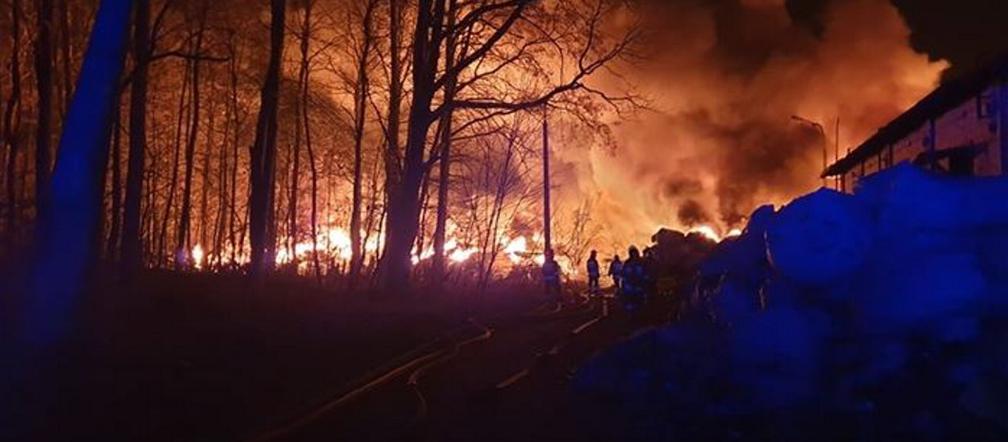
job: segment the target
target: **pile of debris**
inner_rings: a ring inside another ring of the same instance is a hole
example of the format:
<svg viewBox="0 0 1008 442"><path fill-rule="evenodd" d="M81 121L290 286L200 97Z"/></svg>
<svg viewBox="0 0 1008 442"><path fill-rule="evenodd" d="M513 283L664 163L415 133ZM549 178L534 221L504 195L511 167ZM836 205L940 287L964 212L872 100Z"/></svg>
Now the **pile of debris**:
<svg viewBox="0 0 1008 442"><path fill-rule="evenodd" d="M1008 180L999 178L949 178L904 164L864 179L853 196L823 189L800 198L777 211L768 206L756 210L742 236L723 243L703 265L693 301L696 314L690 321L642 335L594 359L577 372L576 390L595 399L582 403L609 404L611 412L650 437L658 433L703 439L855 440L1004 440L1008 431Z"/></svg>
<svg viewBox="0 0 1008 442"><path fill-rule="evenodd" d="M691 280L702 262L711 255L717 246L716 242L697 232L684 233L676 230L662 228L651 237L652 245L644 249L643 254L645 258L650 264L652 276L658 280L672 279L679 282Z"/></svg>
<svg viewBox="0 0 1008 442"><path fill-rule="evenodd" d="M701 263L711 255L717 247L718 243L698 232L683 233L677 230L662 228L651 236L651 245L643 249L644 259L648 266L648 271L655 283L655 288L659 293L674 292L685 283L691 282L694 278Z"/></svg>

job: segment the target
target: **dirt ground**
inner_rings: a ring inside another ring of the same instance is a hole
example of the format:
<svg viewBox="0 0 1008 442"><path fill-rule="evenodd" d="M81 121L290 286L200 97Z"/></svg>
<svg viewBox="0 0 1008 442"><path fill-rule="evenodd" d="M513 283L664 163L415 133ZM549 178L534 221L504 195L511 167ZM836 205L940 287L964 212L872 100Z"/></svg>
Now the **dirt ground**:
<svg viewBox="0 0 1008 442"><path fill-rule="evenodd" d="M470 317L494 318L511 316L531 309L544 301L532 290L511 289L478 296L468 293L439 293L402 296L349 296L316 289L302 283L274 283L253 291L241 278L190 274L154 273L127 287L109 283L76 307L77 324L64 342L44 352L26 353L5 345L2 371L8 382L2 383L0 440L243 440L296 414L395 362L414 350L464 325ZM11 306L8 300L4 319L10 319ZM6 321L5 334L11 331L11 321Z"/></svg>

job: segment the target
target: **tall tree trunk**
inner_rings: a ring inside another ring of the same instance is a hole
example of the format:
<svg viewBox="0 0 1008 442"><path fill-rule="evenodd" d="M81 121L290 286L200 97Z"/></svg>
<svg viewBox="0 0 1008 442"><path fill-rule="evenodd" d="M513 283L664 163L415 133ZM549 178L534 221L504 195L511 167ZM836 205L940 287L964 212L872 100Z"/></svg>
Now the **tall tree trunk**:
<svg viewBox="0 0 1008 442"><path fill-rule="evenodd" d="M271 247L269 243L270 222L273 209L272 195L275 189L272 181L275 171L275 160L277 129L277 112L279 97L280 66L282 62L285 18L285 0L271 0L271 43L269 64L261 93L261 104L254 142L250 150L251 181L249 230L251 245L250 275L255 279L260 278L272 269L273 263L268 251Z"/></svg>
<svg viewBox="0 0 1008 442"><path fill-rule="evenodd" d="M217 211L215 220L213 237L214 267L219 267L223 259L223 242L227 219L226 215L229 211L229 202L227 198L229 191L228 175L229 171L228 150L232 125L231 107L226 99L224 103L224 130L218 153L219 157L217 175L218 188L217 197ZM235 135L237 138L237 127L235 127Z"/></svg>
<svg viewBox="0 0 1008 442"><path fill-rule="evenodd" d="M191 252L190 227L191 217L192 181L194 165L194 158L200 119L201 104L200 85L200 63L198 59L190 61L191 71L191 77L190 123L187 131L188 138L185 150L185 163L181 210L176 241L176 266L190 267L191 263L189 256ZM206 6L204 6L201 16L193 50L193 54L199 54L202 49L202 44L206 18ZM179 262L180 257L185 262Z"/></svg>
<svg viewBox="0 0 1008 442"><path fill-rule="evenodd" d="M288 255L296 271L298 259L295 248L298 241L298 204L300 161L301 141L302 143L301 120L302 112L301 93L303 85L304 72L298 72L298 97L295 101L295 115L297 119L294 128L294 141L291 147L289 162L291 168L290 173L290 180L288 189L287 238Z"/></svg>
<svg viewBox="0 0 1008 442"><path fill-rule="evenodd" d="M143 265L147 265L150 257L156 256L157 243L154 239L160 222L158 211L157 201L160 196L158 190L160 187L162 167L154 167L148 168L148 172L145 177L146 181L144 188L149 189L144 198L144 204L140 219L143 220L144 228L141 238L144 245L141 257ZM157 165L161 163L161 152L155 150L151 152L150 164ZM152 127L156 139L158 134L156 118L152 123Z"/></svg>
<svg viewBox="0 0 1008 442"><path fill-rule="evenodd" d="M318 250L318 225L317 218L318 210L317 206L318 178L316 161L311 132L309 113L309 98L310 76L309 54L311 31L311 16L314 0L307 0L305 4L305 13L302 33L301 50L301 116L309 162L311 177L311 211L310 218L312 242L312 259L316 281L320 286L322 282L320 260Z"/></svg>
<svg viewBox="0 0 1008 442"><path fill-rule="evenodd" d="M434 252L432 266L432 280L436 286L440 286L444 281L445 269L445 248L449 201L449 191L452 141L453 133L453 113L450 109L443 114L440 124L442 131L440 138L442 144L439 157L438 203L436 211L435 229L433 233ZM445 71L451 70L454 66L456 53L456 40L455 33L450 33L446 39L445 52ZM449 77L444 90L446 102L453 100L455 95L456 82L454 77ZM448 28L455 27L456 0L450 0L448 16Z"/></svg>
<svg viewBox="0 0 1008 442"><path fill-rule="evenodd" d="M114 112L114 122L112 138L112 145L110 154L111 170L111 198L110 223L106 246L106 258L110 261L116 260L117 241L120 235L120 223L122 191L121 186L121 125L120 104L117 100Z"/></svg>
<svg viewBox="0 0 1008 442"><path fill-rule="evenodd" d="M491 225L487 235L484 248L487 252L485 258L481 256L481 266L482 272L479 282L479 293L484 294L491 277L495 261L500 249L498 238L498 233L500 229L500 220L508 190L511 186L510 169L515 147L515 138L509 139L504 161L497 175L497 179L491 214Z"/></svg>
<svg viewBox="0 0 1008 442"><path fill-rule="evenodd" d="M204 249L208 248L207 235L207 228L209 224L208 209L208 194L210 187L210 180L209 176L211 153L211 147L213 144L213 137L215 128L216 100L212 99L209 104L207 126L205 142L206 147L203 156L203 160L201 174L201 192L199 224L199 243Z"/></svg>
<svg viewBox="0 0 1008 442"><path fill-rule="evenodd" d="M11 241L15 239L17 216L17 169L16 164L18 149L17 130L20 125L21 101L20 39L21 35L20 19L21 15L20 0L12 0L11 7L11 31L12 47L9 68L11 80L11 92L6 104L4 115L3 135L8 153L6 173L7 206L7 232Z"/></svg>
<svg viewBox="0 0 1008 442"><path fill-rule="evenodd" d="M73 41L73 36L70 31L69 8L69 0L59 0L60 28L60 33L62 37L61 47L62 85L62 98L61 108L63 112L61 120L65 119L65 113L66 113L73 94L72 71L71 49Z"/></svg>
<svg viewBox="0 0 1008 442"><path fill-rule="evenodd" d="M52 34L53 12L52 0L36 0L37 26L37 36L35 48L35 64L37 91L38 96L37 105L38 117L36 129L35 179L36 207L37 216L41 219L45 210L46 194L49 184L49 178L51 165L50 144L52 133L52 98L53 94L52 73Z"/></svg>
<svg viewBox="0 0 1008 442"><path fill-rule="evenodd" d="M400 111L402 96L402 79L400 53L401 47L402 13L400 0L390 0L390 62L389 99L387 129L387 144L384 157L385 169L386 193L388 220L397 219L400 217L393 217L392 213L399 210L398 206L392 207L399 201L399 189L403 178L399 142L400 120ZM412 244L412 239L407 240L404 246L400 240L390 241L392 236L402 234L393 231L400 226L387 225L385 230L390 233L383 242L382 260L379 265L381 274L381 283L387 289L403 283L408 275L409 257L409 249ZM393 244L396 250L389 250ZM405 248L405 252L398 250Z"/></svg>
<svg viewBox="0 0 1008 442"><path fill-rule="evenodd" d="M379 166L381 163L382 150L377 150L369 177L368 201L367 208L365 215L364 232L362 243L366 252L368 242L369 242L375 229L375 225L381 221L377 215L379 208L378 198L379 194ZM366 253L362 252L362 257L366 257Z"/></svg>
<svg viewBox="0 0 1008 442"><path fill-rule="evenodd" d="M146 110L149 60L150 56L149 30L150 0L136 0L136 11L134 19L134 29L132 46L133 60L135 66L131 86L129 125L129 151L122 237L121 244L121 256L124 270L128 273L139 269L142 265L143 248L141 233L141 208L145 163L146 137Z"/></svg>
<svg viewBox="0 0 1008 442"><path fill-rule="evenodd" d="M231 90L230 103L234 129L234 137L232 141L232 168L230 174L230 181L229 228L229 241L231 249L230 260L232 264L236 263L239 250L244 242L244 234L241 244L237 243L236 238L237 198L237 173L239 165L239 150L240 140L239 136L240 126L238 111L238 84L237 61L237 49L234 42L234 35L231 35L231 58L229 67Z"/></svg>
<svg viewBox="0 0 1008 442"><path fill-rule="evenodd" d="M408 284L412 247L418 231L421 186L423 178L429 168L424 159L425 148L428 132L433 122L431 108L435 92L435 79L440 53L440 46L446 0L420 0L414 29L412 58L412 79L413 91L407 128L407 137L401 169L401 178L388 189L389 201L387 220L387 234L382 262L383 273L382 284L385 288L401 287Z"/></svg>
<svg viewBox="0 0 1008 442"><path fill-rule="evenodd" d="M212 249L214 252L214 267L218 268L222 265L224 257L224 246L225 230L227 226L227 215L230 209L227 197L229 193L228 168L228 145L226 136L220 145L218 169L217 174L218 187L217 202L217 209L214 226Z"/></svg>
<svg viewBox="0 0 1008 442"><path fill-rule="evenodd" d="M34 295L27 310L25 337L34 345L47 345L60 338L69 327L70 314L83 289L97 242L93 240L101 213L102 185L100 178L107 160L109 135L127 47L130 10L133 0L102 0L79 79L81 87L77 89L64 126L59 155L48 196L47 210L43 214L38 259L34 271Z"/></svg>
<svg viewBox="0 0 1008 442"><path fill-rule="evenodd" d="M417 256L422 256L424 252L426 239L428 214L429 214L430 186L430 169L428 169L428 173L424 174L421 184L419 203L420 208L419 213L418 231L413 248Z"/></svg>
<svg viewBox="0 0 1008 442"><path fill-rule="evenodd" d="M183 78L183 83L180 93L177 111L178 111L175 130L175 141L173 147L173 153L171 167L171 175L168 183L169 189L164 209L164 214L161 225L160 232L157 239L159 244L158 248L157 262L161 262L165 257L167 239L168 226L171 220L171 214L174 203L178 179L179 159L182 148L181 143L188 109L186 99L190 90L189 87L190 75L188 75L190 62L186 62L186 74Z"/></svg>
<svg viewBox="0 0 1008 442"><path fill-rule="evenodd" d="M355 288L360 272L363 260L363 252L361 236L362 172L363 153L362 148L364 134L367 100L369 93L368 63L373 39L372 30L373 14L377 4L377 0L367 0L362 20L362 44L357 56L357 75L354 93L354 155L352 201L351 216L349 226L351 242L351 257L348 278L350 288ZM393 54L393 60L398 58L397 50Z"/></svg>

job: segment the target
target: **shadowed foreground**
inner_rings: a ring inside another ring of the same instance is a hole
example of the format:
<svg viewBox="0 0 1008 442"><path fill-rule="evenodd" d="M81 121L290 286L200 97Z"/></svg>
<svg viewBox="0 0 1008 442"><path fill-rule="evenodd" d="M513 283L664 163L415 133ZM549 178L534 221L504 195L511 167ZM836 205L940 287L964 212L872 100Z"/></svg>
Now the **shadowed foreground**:
<svg viewBox="0 0 1008 442"><path fill-rule="evenodd" d="M570 412L566 384L577 365L598 349L652 323L667 320L666 305L659 306L646 318L630 321L611 302L574 296L560 306L543 301L536 290L516 288L481 298L468 294L430 294L408 299L352 298L293 284L275 283L258 293L248 290L242 280L216 276L150 274L134 289L105 290L87 299L69 341L14 368L19 380L6 395L10 420L3 425L14 439L251 440L312 440L348 437L354 440L468 440L474 437L515 439L527 436L574 436L581 425ZM333 408L326 404L418 357L425 358Z"/></svg>

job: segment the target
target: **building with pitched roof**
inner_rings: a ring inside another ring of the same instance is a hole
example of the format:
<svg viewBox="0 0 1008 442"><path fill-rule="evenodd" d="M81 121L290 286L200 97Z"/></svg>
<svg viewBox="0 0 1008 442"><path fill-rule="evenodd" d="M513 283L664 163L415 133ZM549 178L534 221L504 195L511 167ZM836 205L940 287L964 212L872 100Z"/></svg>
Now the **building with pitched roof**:
<svg viewBox="0 0 1008 442"><path fill-rule="evenodd" d="M861 178L903 162L910 162L938 172L961 176L989 176L1005 174L1008 169L1008 57L986 67L943 84L902 114L880 129L856 148L824 170L821 177L837 178L839 190L852 192Z"/></svg>

